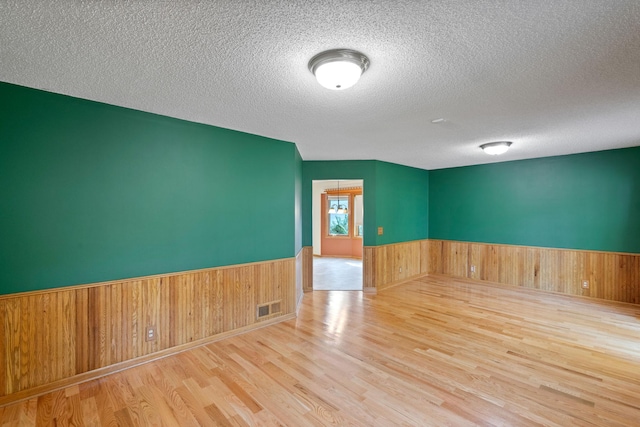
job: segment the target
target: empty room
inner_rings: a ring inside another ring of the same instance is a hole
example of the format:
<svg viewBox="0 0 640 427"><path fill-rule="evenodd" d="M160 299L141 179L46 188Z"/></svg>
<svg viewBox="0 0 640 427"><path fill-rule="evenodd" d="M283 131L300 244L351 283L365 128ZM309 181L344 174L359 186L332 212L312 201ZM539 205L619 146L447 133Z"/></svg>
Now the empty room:
<svg viewBox="0 0 640 427"><path fill-rule="evenodd" d="M640 426L640 2L635 0L495 1L203 1L173 2L0 0L0 426L74 425L79 426L343 426Z"/></svg>

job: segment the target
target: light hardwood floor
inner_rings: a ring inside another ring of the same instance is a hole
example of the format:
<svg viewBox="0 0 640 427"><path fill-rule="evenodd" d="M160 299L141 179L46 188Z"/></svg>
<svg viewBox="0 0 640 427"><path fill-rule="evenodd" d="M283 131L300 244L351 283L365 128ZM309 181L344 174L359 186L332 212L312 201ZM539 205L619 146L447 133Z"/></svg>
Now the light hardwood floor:
<svg viewBox="0 0 640 427"><path fill-rule="evenodd" d="M211 344L129 370L0 409L0 425L271 425L454 426L476 425L637 426L640 422L640 306L602 301L437 276L430 276L372 295L356 292L319 292L305 295L298 318Z"/></svg>

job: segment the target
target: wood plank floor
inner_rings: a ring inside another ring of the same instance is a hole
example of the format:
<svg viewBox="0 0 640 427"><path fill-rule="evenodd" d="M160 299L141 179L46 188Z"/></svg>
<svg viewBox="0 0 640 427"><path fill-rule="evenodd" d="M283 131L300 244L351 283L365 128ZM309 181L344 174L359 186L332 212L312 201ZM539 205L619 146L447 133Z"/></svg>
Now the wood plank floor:
<svg viewBox="0 0 640 427"><path fill-rule="evenodd" d="M471 425L640 426L640 306L607 302L431 276L371 296L358 292L319 292L305 295L299 318L228 339L83 384L0 409L0 425L121 425L217 425L234 426L257 425L320 426L325 425L386 426Z"/></svg>

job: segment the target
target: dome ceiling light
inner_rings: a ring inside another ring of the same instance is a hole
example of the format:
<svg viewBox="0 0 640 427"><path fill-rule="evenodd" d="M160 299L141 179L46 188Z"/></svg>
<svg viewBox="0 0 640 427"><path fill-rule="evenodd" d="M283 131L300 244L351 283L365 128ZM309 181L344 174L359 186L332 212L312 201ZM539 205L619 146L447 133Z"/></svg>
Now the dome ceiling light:
<svg viewBox="0 0 640 427"><path fill-rule="evenodd" d="M504 153L508 150L512 143L513 142L507 141L500 141L496 142L488 143L480 145L480 148L486 153L492 155L499 155Z"/></svg>
<svg viewBox="0 0 640 427"><path fill-rule="evenodd" d="M309 60L308 69L313 73L320 84L324 87L333 90L343 90L352 86L357 83L361 75L368 69L370 62L368 58L362 53L349 49L334 49L319 53Z"/></svg>

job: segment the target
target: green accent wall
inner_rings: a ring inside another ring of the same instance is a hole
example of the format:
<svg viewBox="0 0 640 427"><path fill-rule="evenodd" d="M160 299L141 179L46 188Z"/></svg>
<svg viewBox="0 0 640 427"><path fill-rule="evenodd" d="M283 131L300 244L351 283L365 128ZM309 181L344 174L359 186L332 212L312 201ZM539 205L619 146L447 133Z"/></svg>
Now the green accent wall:
<svg viewBox="0 0 640 427"><path fill-rule="evenodd" d="M364 229L363 243L366 247L375 245L375 203L376 195L375 191L376 185L376 161L370 160L359 161L355 160L347 160L343 161L303 161L302 217L303 235L303 246L312 246L312 180L345 179L363 179Z"/></svg>
<svg viewBox="0 0 640 427"><path fill-rule="evenodd" d="M298 254L302 248L302 181L303 161L299 152L296 147L294 155L295 173L295 224L295 253Z"/></svg>
<svg viewBox="0 0 640 427"><path fill-rule="evenodd" d="M429 196L430 205L429 222L430 238L465 241L576 249L640 253L640 147L632 148L447 169L430 171Z"/></svg>
<svg viewBox="0 0 640 427"><path fill-rule="evenodd" d="M363 179L364 219L364 246L373 246L424 239L428 238L428 195L429 175L428 171L390 163L372 160L354 161L303 161L303 246L312 246L312 181L317 180L342 179ZM377 235L377 226L385 227L383 236Z"/></svg>
<svg viewBox="0 0 640 427"><path fill-rule="evenodd" d="M293 144L248 134L7 84L0 83L0 287L2 294L187 270L291 257L295 256L300 221L296 221L296 190L301 173L301 161Z"/></svg>
<svg viewBox="0 0 640 427"><path fill-rule="evenodd" d="M376 245L380 245L424 239L428 238L429 199L427 190L429 186L429 171L385 162L376 162L376 223L384 227L384 234L376 238Z"/></svg>
<svg viewBox="0 0 640 427"><path fill-rule="evenodd" d="M312 244L311 215L312 180L363 179L365 211L364 246L374 246L429 238L520 245L640 253L640 147L429 171L378 161L303 161L295 145L291 143L12 85L0 82L0 246L0 294L11 293L180 271L291 257ZM377 236L377 226L384 227L385 235Z"/></svg>

